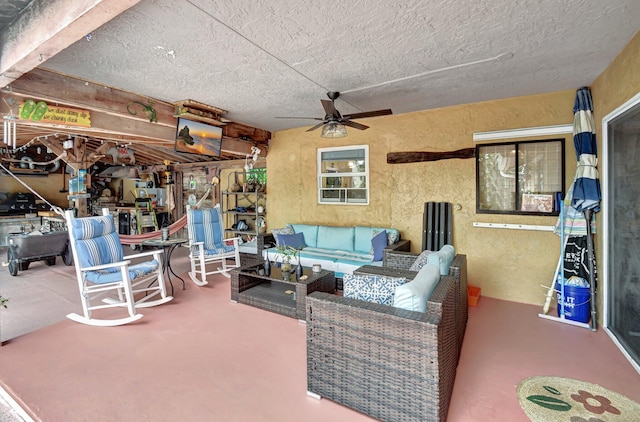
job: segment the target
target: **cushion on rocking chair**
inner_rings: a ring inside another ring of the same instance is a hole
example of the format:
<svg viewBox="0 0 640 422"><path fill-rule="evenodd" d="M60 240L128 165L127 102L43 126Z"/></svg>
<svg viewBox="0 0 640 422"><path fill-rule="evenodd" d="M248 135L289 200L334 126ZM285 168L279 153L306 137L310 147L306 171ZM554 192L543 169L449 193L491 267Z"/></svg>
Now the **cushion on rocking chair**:
<svg viewBox="0 0 640 422"><path fill-rule="evenodd" d="M228 253L232 253L235 250L233 246L224 245L224 247L211 249L205 248L204 251L204 256L214 256ZM195 247L191 247L191 256L195 257L199 256L200 252L199 253L199 248Z"/></svg>
<svg viewBox="0 0 640 422"><path fill-rule="evenodd" d="M210 208L208 209L191 209L187 210L187 222L190 241L192 245L198 242L203 242L204 250L212 252L205 252L206 255L215 255L235 250L225 244L224 233L224 228L222 222L221 215L218 208ZM192 254L197 252L192 250Z"/></svg>
<svg viewBox="0 0 640 422"><path fill-rule="evenodd" d="M123 261L123 251L112 215L82 219L74 219L72 223L74 240L79 262L82 268ZM102 270L85 272L84 278L91 282L101 284L121 281L121 271L119 266ZM148 274L157 269L159 264L155 259L129 266L129 275L132 280Z"/></svg>
<svg viewBox="0 0 640 422"><path fill-rule="evenodd" d="M112 216L104 216L88 219L74 219L72 223L73 225L73 239L77 251L79 262L82 268L116 262L123 261L123 252L119 237L116 231Z"/></svg>
<svg viewBox="0 0 640 422"><path fill-rule="evenodd" d="M111 268L106 270L90 271L85 272L86 279L94 283L101 284L121 281L122 277L120 268ZM149 274L157 269L159 264L158 260L153 260L144 262L128 266L130 280L133 281L138 278Z"/></svg>

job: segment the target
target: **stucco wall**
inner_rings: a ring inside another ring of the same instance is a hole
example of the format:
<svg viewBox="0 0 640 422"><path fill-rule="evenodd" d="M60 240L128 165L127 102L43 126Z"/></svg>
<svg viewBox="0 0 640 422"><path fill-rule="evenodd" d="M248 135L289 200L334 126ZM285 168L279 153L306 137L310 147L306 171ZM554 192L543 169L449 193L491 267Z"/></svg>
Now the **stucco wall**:
<svg viewBox="0 0 640 422"><path fill-rule="evenodd" d="M556 217L488 215L475 213L475 159L454 159L431 162L392 165L386 163L386 154L390 152L413 151L450 151L475 146L472 137L474 132L572 123L575 90L547 94L480 103L377 118L368 121L371 127L365 131L350 130L347 138L332 140L321 139L318 131L308 133L303 129L294 129L275 133L267 158L268 184L268 228L277 228L285 224L303 222L342 225L356 224L395 227L401 231L403 238L411 240L414 253L421 250L422 215L425 201L444 201L461 205L454 213L454 244L458 252L468 255L469 283L481 286L483 295L521 302L543 304L545 291L541 286L551 282L559 258L560 242L557 236L549 232L477 228L472 226L475 221L549 226L555 224ZM371 203L367 206L321 205L317 204L316 167L317 147L370 144L370 164ZM567 187L575 171L575 155L567 152ZM566 146L569 152L574 146L569 135Z"/></svg>
<svg viewBox="0 0 640 422"><path fill-rule="evenodd" d="M620 53L607 69L595 80L591 86L594 104L594 113L598 130L601 131L602 118L631 98L640 91L640 31L634 37ZM599 142L603 137L598 137Z"/></svg>
<svg viewBox="0 0 640 422"><path fill-rule="evenodd" d="M548 232L476 228L471 225L476 221L539 225L554 225L556 217L507 216L475 214L475 161L455 159L423 163L388 165L385 156L389 152L414 151L448 151L475 146L471 136L475 132L572 123L575 90L560 92L501 100L370 119L371 128L365 131L350 130L347 138L332 140L321 139L318 131L308 133L301 129L281 131L274 134L267 160L269 187L268 212L268 228L277 228L285 224L302 222L344 225L360 224L396 227L401 230L403 237L412 241L412 251L417 252L421 247L422 214L424 201L445 201L461 205L454 213L454 244L458 252L468 255L469 283L481 286L483 295L521 302L542 305L546 291L541 285L550 285L560 254L560 237ZM370 145L371 180L371 204L366 206L317 205L316 166L316 149L324 146ZM592 85L598 142L601 148L601 118L640 92L640 32ZM566 138L566 187L573 181L576 165L572 136ZM602 236L596 235L598 265L602 262ZM602 233L601 214L596 214L598 232Z"/></svg>

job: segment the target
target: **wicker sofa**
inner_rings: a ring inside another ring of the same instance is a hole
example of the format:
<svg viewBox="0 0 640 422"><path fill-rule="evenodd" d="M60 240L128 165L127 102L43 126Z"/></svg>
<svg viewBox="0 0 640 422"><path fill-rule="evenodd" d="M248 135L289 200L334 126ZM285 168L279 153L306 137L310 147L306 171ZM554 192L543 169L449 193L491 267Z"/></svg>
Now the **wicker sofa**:
<svg viewBox="0 0 640 422"><path fill-rule="evenodd" d="M324 397L383 421L445 421L451 397L460 350L459 331L459 311L467 302L460 303L459 286L466 285L466 256L457 254L451 267L454 275L442 275L427 303L426 313L416 312L319 292L315 292L307 297L307 387L309 396ZM397 276L404 271L397 269L393 276ZM388 267L382 271L393 270Z"/></svg>

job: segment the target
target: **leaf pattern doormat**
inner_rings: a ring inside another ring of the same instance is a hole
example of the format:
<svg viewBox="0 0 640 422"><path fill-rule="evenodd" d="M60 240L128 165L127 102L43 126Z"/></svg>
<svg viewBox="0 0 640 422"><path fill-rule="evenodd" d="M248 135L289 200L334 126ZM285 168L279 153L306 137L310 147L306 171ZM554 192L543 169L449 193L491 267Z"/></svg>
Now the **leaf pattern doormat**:
<svg viewBox="0 0 640 422"><path fill-rule="evenodd" d="M561 377L545 376L537 376L522 380L517 387L517 394L520 405L531 421L536 422L603 422L612 421L625 422L640 421L640 404L623 395L607 389L596 384Z"/></svg>

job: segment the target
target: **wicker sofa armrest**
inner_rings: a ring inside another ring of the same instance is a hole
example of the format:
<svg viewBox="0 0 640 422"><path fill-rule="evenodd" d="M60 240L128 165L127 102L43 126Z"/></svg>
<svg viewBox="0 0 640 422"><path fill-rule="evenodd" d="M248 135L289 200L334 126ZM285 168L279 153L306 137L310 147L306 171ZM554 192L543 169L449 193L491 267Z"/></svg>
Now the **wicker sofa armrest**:
<svg viewBox="0 0 640 422"><path fill-rule="evenodd" d="M383 251L386 253L387 252L398 251L410 251L411 243L411 241L402 239L392 244L385 247Z"/></svg>
<svg viewBox="0 0 640 422"><path fill-rule="evenodd" d="M456 307L457 305L456 311L458 338L458 342L459 352L460 352L466 329L468 318L467 268L467 259L465 254L457 254L449 267L449 275L453 277L457 282L456 290L457 296Z"/></svg>
<svg viewBox="0 0 640 422"><path fill-rule="evenodd" d="M404 277L408 281L413 280L417 274L417 272L408 270L398 269L381 266L371 265L364 265L355 270L352 274L361 275L365 275L367 274L384 276L391 277Z"/></svg>
<svg viewBox="0 0 640 422"><path fill-rule="evenodd" d="M393 244L388 246L383 249L383 264L387 259L387 254L402 252L410 252L411 242L410 240L399 240Z"/></svg>
<svg viewBox="0 0 640 422"><path fill-rule="evenodd" d="M427 305L427 312L421 313L318 292L313 293L307 297L307 363L308 391L381 420L445 421L452 392L458 358L455 313L455 279L445 275L437 285Z"/></svg>
<svg viewBox="0 0 640 422"><path fill-rule="evenodd" d="M457 318L456 327L458 335L458 349L461 350L462 344L466 330L468 318L467 271L467 262L466 255L461 254L457 254L454 258L449 268L449 275L453 277L456 281L456 320ZM406 269L396 268L388 266L384 266L365 265L354 271L354 274L370 274L391 277L404 277L409 281L415 278L417 272ZM417 256L417 254L409 254L402 252L393 252L394 260L399 263L404 259L408 260L408 256L413 255L412 262Z"/></svg>
<svg viewBox="0 0 640 422"><path fill-rule="evenodd" d="M400 269L408 270L415 261L419 254L413 253L408 251L400 250L389 250L384 252L383 259L383 267L393 268Z"/></svg>

